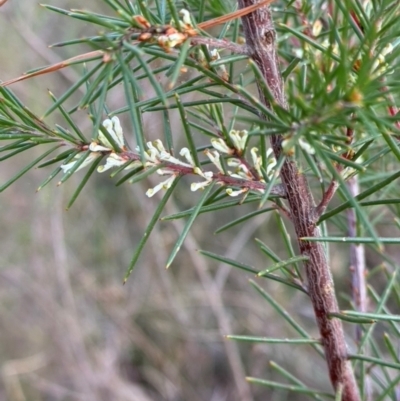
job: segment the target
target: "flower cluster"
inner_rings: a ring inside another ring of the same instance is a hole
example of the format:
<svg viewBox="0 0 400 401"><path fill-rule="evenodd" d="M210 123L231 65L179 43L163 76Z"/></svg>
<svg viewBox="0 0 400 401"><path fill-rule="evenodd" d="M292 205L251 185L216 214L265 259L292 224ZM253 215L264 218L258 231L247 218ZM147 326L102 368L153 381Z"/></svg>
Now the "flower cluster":
<svg viewBox="0 0 400 401"><path fill-rule="evenodd" d="M219 172L205 171L195 164L189 149L183 148L179 154L187 160L183 162L168 153L160 140L147 143L148 149L145 154L147 159L146 166L151 166L163 163L167 163L167 167L158 169L158 173L162 175L169 175L168 179L162 182L155 187L147 191L147 196L152 196L161 189L166 189L170 187L177 176L183 173L182 167L192 174L200 176L205 180L198 182L191 183L191 190L194 191L205 188L214 180L222 185L235 186L235 181L225 179L230 178L236 179L237 185L241 189L235 190L230 187L226 189L227 194L231 196L237 196L248 191L252 188L251 181L265 184L262 172L262 158L258 154L258 149L254 147L250 151L252 159L253 165L249 166L247 162L240 157L243 153L246 147L248 136L247 131L242 131L230 130L229 137L233 146L229 146L225 140L221 138L213 138L211 142L213 149L206 149L204 153ZM272 149L269 149L266 156L267 161L266 176L271 180L276 164L276 160L272 155ZM233 169L225 171L221 162L221 154L232 156L226 159L226 165ZM255 188L258 192L264 193L264 185Z"/></svg>
<svg viewBox="0 0 400 401"><path fill-rule="evenodd" d="M80 164L75 171L77 171L91 164L95 160L103 154L107 154L106 164L98 167L97 172L103 172L112 168L121 166L128 162L130 159L121 155L122 154L117 153L110 142L101 130L99 130L97 140L92 141L87 148L90 152L84 161L80 163L80 159L84 156L85 152L80 152L68 163L60 166L64 173L68 173L78 162ZM122 127L117 116L107 119L102 124L110 136L122 152L126 150ZM128 169L138 167L138 163L141 165L140 161L134 161L126 167Z"/></svg>
<svg viewBox="0 0 400 401"><path fill-rule="evenodd" d="M153 25L142 16L140 15L134 17L134 21L141 32L138 37L139 42L155 43L168 52L172 49L182 45L188 38L199 35L197 31L193 26L190 14L188 10L182 9L179 13L182 19L178 21L179 26L177 26L173 20L170 24L161 26L157 25ZM221 58L218 50L216 49L209 50L209 45L206 44L207 51L210 55L207 58L201 48L195 48L193 58L206 68L209 68L209 60L216 61ZM218 64L216 67L216 72L223 80L228 81L229 79L229 75L224 64Z"/></svg>
<svg viewBox="0 0 400 401"><path fill-rule="evenodd" d="M139 42L145 42L156 43L161 47L167 51L180 45L186 41L190 37L198 34L192 24L189 11L182 9L180 13L182 20L179 21L179 27L174 26L173 21L171 24L162 26L153 26L141 15L134 17L134 20L143 32L138 37Z"/></svg>
<svg viewBox="0 0 400 401"><path fill-rule="evenodd" d="M179 170L175 167L193 168L191 164L185 163L171 155L165 148L161 140L159 139L152 142L147 142L147 150L143 153L146 159L145 166L150 167L159 165L165 162L166 166L157 170L158 175L168 176L168 178L154 187L147 190L146 196L151 197L162 189L166 189L170 188L172 184L179 174ZM138 152L141 149L137 148Z"/></svg>
<svg viewBox="0 0 400 401"><path fill-rule="evenodd" d="M174 156L166 150L161 140L147 142L144 154L145 162L140 161L138 154L127 151L122 129L118 117L103 121L103 126L109 135L109 137L100 130L97 140L93 141L88 145L71 161L61 166L64 173L68 173L79 163L75 171L87 166L100 156L107 155L106 163L97 168L97 172L103 172L115 167L127 166L123 169L157 167L157 174L168 177L154 187L147 190L146 194L149 198L161 190L170 188L177 176L191 174L202 178L203 180L191 183L191 190L195 191L207 187L213 180L228 187L226 191L229 196L237 196L252 189L263 193L265 188L264 173L270 180L277 162L272 155L273 150L269 149L266 156L267 166L263 175L262 166L262 157L258 155L258 149L254 147L250 150L252 166L242 157L247 145L248 137L248 132L233 130L229 132L229 144L222 138L213 138L211 142L212 148L205 149L204 153L217 170L217 172L206 171L197 164L188 148L182 148L179 154L184 161ZM87 150L91 151L84 161L80 161ZM110 141L110 137L120 149L115 150ZM227 166L223 166L221 154L223 156ZM231 187L239 187L237 191ZM138 153L141 149L137 148Z"/></svg>
<svg viewBox="0 0 400 401"><path fill-rule="evenodd" d="M240 131L232 130L228 133L233 146L231 147L221 138L212 138L211 143L215 150L206 150L205 154L216 167L222 175L227 175L230 177L239 179L239 180L264 182L262 170L262 157L258 155L258 149L254 146L250 151L253 165L251 166L241 157L246 149L248 138L248 132L244 130ZM272 154L272 149L268 149L266 156L267 163L266 172L267 178L271 180L276 164L276 160ZM237 196L249 190L251 186L247 186L242 184L242 188L234 191L231 187L226 190L227 194L231 196ZM234 156L226 160L227 166L233 168L233 171L229 170L225 172L220 161L220 153ZM264 192L264 188L260 187L255 189L262 193Z"/></svg>
<svg viewBox="0 0 400 401"><path fill-rule="evenodd" d="M200 176L206 180L201 182L192 183L191 188L192 191L203 188L210 184L213 178L213 172L204 172L201 168L196 165L188 148L182 148L179 155L185 158L187 162L184 162L171 155L165 148L160 139L146 143L148 149L144 152L146 160L145 166L150 167L164 164L164 167L158 169L157 174L164 176L169 176L166 180L160 183L146 192L146 196L150 197L162 189L168 189L179 175L191 173L192 174Z"/></svg>

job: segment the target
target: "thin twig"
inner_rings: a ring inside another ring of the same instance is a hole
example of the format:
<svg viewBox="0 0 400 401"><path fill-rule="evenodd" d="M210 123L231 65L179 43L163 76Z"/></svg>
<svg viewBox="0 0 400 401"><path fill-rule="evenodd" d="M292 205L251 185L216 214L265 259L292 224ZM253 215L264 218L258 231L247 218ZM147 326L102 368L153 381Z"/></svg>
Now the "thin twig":
<svg viewBox="0 0 400 401"><path fill-rule="evenodd" d="M366 273L365 246L362 244L350 243L350 267L352 287L352 297L356 311L367 312L367 296L366 281L365 277ZM353 207L347 210L348 232L349 237L357 237L357 216ZM356 175L349 178L347 182L347 185L350 195L354 198L359 195L359 187L358 176ZM354 129L349 126L346 133L347 139L347 144L351 145L354 140ZM362 334L362 330L360 326L356 326L356 331L355 335L357 343L361 340ZM353 152L351 149L342 156L349 160L352 156Z"/></svg>
<svg viewBox="0 0 400 401"><path fill-rule="evenodd" d="M352 281L352 296L356 311L367 312L367 293L365 276L366 274L365 248L363 244L350 243L350 269ZM348 230L348 237L357 237L357 216L353 207L347 210ZM359 187L358 176L356 175L349 178L347 182L347 185L350 195L354 198L359 195ZM348 146L352 144L354 140L354 129L348 126L346 133ZM356 326L356 341L359 342L361 340L362 330L360 326ZM342 156L349 160L352 156L353 152L351 149Z"/></svg>
<svg viewBox="0 0 400 401"><path fill-rule="evenodd" d="M201 36L190 37L191 45L198 45L203 44L208 45L213 48L217 48L231 51L236 54L240 54L247 55L249 51L245 45L241 45L222 39L218 39L209 37Z"/></svg>
<svg viewBox="0 0 400 401"><path fill-rule="evenodd" d="M363 244L350 243L349 253L350 255L350 264L349 268L351 276L352 297L355 310L361 312L367 312L368 307L368 303L366 279L366 268L365 245ZM354 208L347 209L348 237L357 237L357 216ZM356 197L359 193L359 186L358 177L357 175L347 180L347 186L351 196ZM364 381L364 391L366 401L372 401L372 395L371 378L367 375ZM359 325L355 325L355 337L358 344L362 338L362 327ZM364 352L366 352L366 346L364 346Z"/></svg>
<svg viewBox="0 0 400 401"><path fill-rule="evenodd" d="M317 207L316 208L316 219L320 219L319 218L325 211L330 202L335 194L337 189L339 186L339 184L336 179L332 179L328 187L323 195L323 197L321 201Z"/></svg>
<svg viewBox="0 0 400 401"><path fill-rule="evenodd" d="M4 82L0 82L0 87L8 86L14 83L18 82L37 76L57 71L68 66L69 66L78 61L87 61L91 60L95 58L99 58L105 55L105 52L101 50L96 50L76 56L52 65L36 71L34 72L25 74L13 79Z"/></svg>
<svg viewBox="0 0 400 401"><path fill-rule="evenodd" d="M352 278L352 296L356 311L365 312L367 311L367 293L365 276L366 274L366 270L365 249L363 244L350 243L350 270ZM348 230L348 237L357 237L357 217L354 208L350 208L347 210ZM349 179L347 183L348 189L352 197L356 197L359 193L358 175ZM362 334L361 326L356 326L356 337L357 341L360 341Z"/></svg>

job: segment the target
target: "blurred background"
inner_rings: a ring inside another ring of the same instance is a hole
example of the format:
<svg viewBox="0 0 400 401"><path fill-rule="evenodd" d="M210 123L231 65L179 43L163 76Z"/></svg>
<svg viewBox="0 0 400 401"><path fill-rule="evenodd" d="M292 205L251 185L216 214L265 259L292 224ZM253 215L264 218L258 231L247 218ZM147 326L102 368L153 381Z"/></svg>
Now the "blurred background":
<svg viewBox="0 0 400 401"><path fill-rule="evenodd" d="M250 275L202 257L196 250L206 249L262 269L271 264L255 246L254 238L259 238L283 258L287 257L276 233L276 215L264 214L219 235L212 234L221 225L257 208L256 204L238 206L228 211L200 215L171 269L165 270L165 263L184 222L160 222L156 227L137 266L125 286L122 281L134 250L160 198L146 198L145 191L157 182L157 176L139 184L116 187L108 174L94 176L71 209L66 211L67 201L85 173L79 172L62 186L56 187L57 179L36 194L36 190L52 169L34 169L0 195L0 399L14 401L140 401L203 401L300 400L308 398L249 384L243 378L251 376L280 381L286 381L269 362L273 361L287 369L309 386L330 391L324 360L308 345L291 346L238 343L224 338L228 333L275 337L295 337L299 336L249 284ZM9 0L0 10L0 79L4 81L36 67L55 63L91 49L83 47L47 48L50 43L98 33L93 26L50 12L31 1ZM40 115L52 104L47 89L59 97L79 76L81 70L70 68L13 85L12 89L31 110ZM307 297L275 282L257 279L258 283L279 302L313 335L317 336L312 312ZM338 292L348 292L350 287L347 271L347 249L339 248L332 258ZM187 185L180 185L176 197L168 204L164 215L191 207L199 195L190 193ZM34 152L1 163L0 177L2 184L35 158ZM160 137L161 124L154 115L144 115L147 136L150 140ZM107 99L110 111L125 104L122 89L118 87ZM74 114L77 123L90 138L91 123L85 110ZM100 0L86 0L85 8L112 15L112 11ZM62 8L82 8L82 1L58 0L49 3ZM176 139L182 134L177 115L171 113L171 122ZM129 119L121 117L130 146L134 146ZM53 115L47 122L65 124ZM72 97L69 104L74 105L78 97Z"/></svg>

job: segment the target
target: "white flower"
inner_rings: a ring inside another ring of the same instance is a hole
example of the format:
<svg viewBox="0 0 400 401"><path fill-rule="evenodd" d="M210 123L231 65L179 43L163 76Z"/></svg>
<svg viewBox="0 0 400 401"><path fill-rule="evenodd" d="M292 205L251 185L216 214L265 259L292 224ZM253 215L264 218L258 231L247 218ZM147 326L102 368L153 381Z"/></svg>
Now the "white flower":
<svg viewBox="0 0 400 401"><path fill-rule="evenodd" d="M380 74L389 69L389 65L386 61L386 60L385 56L392 52L394 47L391 43L386 44L384 47L377 56L373 64L372 69L377 75Z"/></svg>
<svg viewBox="0 0 400 401"><path fill-rule="evenodd" d="M166 151L164 146L161 140L160 139L157 139L151 143L150 141L148 144L150 143L160 152Z"/></svg>
<svg viewBox="0 0 400 401"><path fill-rule="evenodd" d="M227 188L226 191L227 194L232 197L235 197L247 192L248 192L248 190L247 188L243 188L238 190L234 190L231 188Z"/></svg>
<svg viewBox="0 0 400 401"><path fill-rule="evenodd" d="M148 150L144 152L145 159L147 160L147 165L151 165L156 164L160 162L159 157L159 152L155 149L148 149Z"/></svg>
<svg viewBox="0 0 400 401"><path fill-rule="evenodd" d="M212 146L217 150L220 152L228 154L232 154L234 153L234 149L229 148L229 147L226 143L222 138L212 138L211 141Z"/></svg>
<svg viewBox="0 0 400 401"><path fill-rule="evenodd" d="M228 172L230 176L243 179L251 180L254 178L253 177L248 168L240 159L235 158L231 158L227 160L227 163L229 167L234 167L236 172L232 173Z"/></svg>
<svg viewBox="0 0 400 401"><path fill-rule="evenodd" d="M146 194L148 197L152 197L154 194L158 192L162 189L166 189L170 188L172 184L176 178L176 175L171 175L168 179L158 184L153 188L148 189L146 193Z"/></svg>
<svg viewBox="0 0 400 401"><path fill-rule="evenodd" d="M323 25L320 19L317 19L314 23L312 27L312 35L315 37L319 35L320 34L323 27Z"/></svg>
<svg viewBox="0 0 400 401"><path fill-rule="evenodd" d="M315 154L315 149L306 141L302 138L300 138L298 143L301 148L307 153L313 155L311 154Z"/></svg>
<svg viewBox="0 0 400 401"><path fill-rule="evenodd" d="M208 150L210 149L205 149L204 153L210 160L218 169L221 173L224 173L220 160L220 156L219 152L215 150L214 151Z"/></svg>
<svg viewBox="0 0 400 401"><path fill-rule="evenodd" d="M276 165L277 165L277 161L273 153L273 149L269 148L266 153L267 153L267 163L266 174L269 179L272 179L273 175L274 174Z"/></svg>
<svg viewBox="0 0 400 401"><path fill-rule="evenodd" d="M294 153L294 148L292 138L287 138L283 140L281 144L284 154L292 156Z"/></svg>
<svg viewBox="0 0 400 401"><path fill-rule="evenodd" d="M162 161L166 161L173 164L192 168L193 166L193 165L186 163L185 163L174 157L169 153L166 151L162 151L159 156L160 160Z"/></svg>
<svg viewBox="0 0 400 401"><path fill-rule="evenodd" d="M259 168L261 164L261 158L262 157L258 156L258 148L254 147L252 148L251 148L250 152L252 159L254 167L257 169L257 165Z"/></svg>
<svg viewBox="0 0 400 401"><path fill-rule="evenodd" d="M191 154L188 148L184 147L185 148L182 148L179 154L181 155L179 156L185 157L189 164L192 164L190 165L195 166L195 164Z"/></svg>
<svg viewBox="0 0 400 401"><path fill-rule="evenodd" d="M79 153L68 163L60 166L64 173L68 173L75 165L84 154L85 153ZM100 154L99 153L91 152L75 171L78 171L92 163L96 158L100 156Z"/></svg>
<svg viewBox="0 0 400 401"><path fill-rule="evenodd" d="M150 141L146 143L148 150L155 150L158 154L159 152L159 150L154 146L153 142Z"/></svg>
<svg viewBox="0 0 400 401"><path fill-rule="evenodd" d="M390 43L389 43L382 49L381 53L384 57L385 56L393 51L394 48L392 44Z"/></svg>
<svg viewBox="0 0 400 401"><path fill-rule="evenodd" d="M221 58L219 53L218 49L215 48L210 51L209 52L211 59L211 60L216 61L214 60L219 60Z"/></svg>
<svg viewBox="0 0 400 401"><path fill-rule="evenodd" d="M179 32L175 32L170 34L160 35L158 38L158 43L161 47L170 49L175 47L183 43L187 38L187 36L183 33Z"/></svg>
<svg viewBox="0 0 400 401"><path fill-rule="evenodd" d="M235 158L230 158L227 160L227 164L229 167L233 167L237 168L241 165L241 161L239 159Z"/></svg>
<svg viewBox="0 0 400 401"><path fill-rule="evenodd" d="M203 177L207 180L211 180L213 177L213 173L212 171L204 172L198 167L194 167L193 171L194 173L195 174L199 175Z"/></svg>
<svg viewBox="0 0 400 401"><path fill-rule="evenodd" d="M162 176L165 175L170 175L175 174L175 171L172 170L167 168L162 168L164 169L157 169L157 174L162 175Z"/></svg>
<svg viewBox="0 0 400 401"><path fill-rule="evenodd" d="M271 179L275 168L277 164L277 162L273 154L273 150L269 147L266 153L266 155L267 159L266 174L269 179ZM261 169L262 165L262 157L257 155L258 149L254 147L253 147L250 152L252 157L254 167L256 170L259 176L262 177L262 173Z"/></svg>
<svg viewBox="0 0 400 401"><path fill-rule="evenodd" d="M226 69L226 68L225 64L218 64L217 66L217 70L218 74L222 79L226 81L229 80L229 75ZM221 58L218 49L211 49L213 50L209 51L210 57L212 61L215 61L220 59Z"/></svg>
<svg viewBox="0 0 400 401"><path fill-rule="evenodd" d="M157 141L151 142L151 141L146 144L148 149L144 152L145 157L148 162L147 165L152 165L161 163L160 162L160 152L165 152L165 148L160 140L155 140ZM140 149L137 150L140 151Z"/></svg>
<svg viewBox="0 0 400 401"><path fill-rule="evenodd" d="M293 156L295 149L294 145L295 145L296 138L294 137L290 137L285 139L282 141L282 148L284 153L289 156ZM307 153L313 155L311 154L315 154L315 150L313 146L308 143L304 138L300 137L297 141L298 146L302 149Z"/></svg>
<svg viewBox="0 0 400 401"><path fill-rule="evenodd" d="M207 60L205 54L201 48L195 49L196 53L195 54L196 56L196 60L201 64L205 63ZM208 49L208 45L206 45L207 47Z"/></svg>
<svg viewBox="0 0 400 401"><path fill-rule="evenodd" d="M89 146L89 150L93 152L101 152L105 151L109 152L110 150L111 149L104 146L98 144L97 142L93 141Z"/></svg>
<svg viewBox="0 0 400 401"><path fill-rule="evenodd" d="M240 131L232 130L228 133L233 143L235 148L240 152L242 152L245 148L247 141L248 135L248 131L244 130Z"/></svg>
<svg viewBox="0 0 400 401"><path fill-rule="evenodd" d="M191 184L191 191L197 191L199 189L203 189L209 185L212 181L210 180L205 180L207 181L200 182L196 182Z"/></svg>
<svg viewBox="0 0 400 401"><path fill-rule="evenodd" d="M295 57L296 57L300 59L303 59L304 55L304 50L301 48L296 48L293 50Z"/></svg>
<svg viewBox="0 0 400 401"><path fill-rule="evenodd" d="M192 26L191 18L190 17L190 13L189 11L185 9L181 9L179 12L180 16L182 17L182 21L188 26Z"/></svg>
<svg viewBox="0 0 400 401"><path fill-rule="evenodd" d="M99 166L97 169L98 172L101 173L110 169L114 167L118 167L121 166L127 162L128 161L115 153L111 153L107 158L106 160L106 164L102 166Z"/></svg>
<svg viewBox="0 0 400 401"><path fill-rule="evenodd" d="M193 168L194 162L189 150L187 148L183 148L180 153L182 157L183 155L190 163L186 163L176 158L169 153L165 148L161 140L158 139L152 142L147 142L147 149L144 153L146 160L146 166L151 166L159 164L164 161L173 164L186 167ZM135 148L138 152L140 151L139 147Z"/></svg>
<svg viewBox="0 0 400 401"><path fill-rule="evenodd" d="M125 148L122 126L121 128L120 122L118 117L115 116L110 119L104 120L102 124L107 131L120 148L121 149ZM98 137L100 143L110 150L114 148L100 129Z"/></svg>
<svg viewBox="0 0 400 401"><path fill-rule="evenodd" d="M244 164L240 164L239 169L245 173L245 174L250 176L251 178L251 175L248 167Z"/></svg>
<svg viewBox="0 0 400 401"><path fill-rule="evenodd" d="M244 173L238 172L239 173L234 173L228 172L231 177L241 179L247 179L247 177L242 174Z"/></svg>
<svg viewBox="0 0 400 401"><path fill-rule="evenodd" d="M199 189L203 189L207 186L212 182L213 174L214 173L210 171L204 172L198 167L194 167L193 172L198 175L202 176L206 180L202 182L191 183L191 191L196 191Z"/></svg>

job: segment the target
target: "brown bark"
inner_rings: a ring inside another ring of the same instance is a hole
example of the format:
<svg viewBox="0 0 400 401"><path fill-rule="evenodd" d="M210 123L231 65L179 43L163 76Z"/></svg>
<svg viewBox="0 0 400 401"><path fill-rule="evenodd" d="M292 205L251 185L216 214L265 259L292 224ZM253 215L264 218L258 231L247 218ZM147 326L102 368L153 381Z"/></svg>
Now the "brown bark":
<svg viewBox="0 0 400 401"><path fill-rule="evenodd" d="M347 358L347 350L341 320L329 318L329 313L339 311L330 270L322 243L302 241L301 237L321 237L320 231L316 224L318 215L313 196L306 178L299 170L296 163L293 159L287 158L281 170L281 180L285 189L291 217L296 233L301 254L310 257L304 264L308 282L309 292L326 357L330 379L335 391L342 389L342 401L359 401L360 397L352 368ZM279 63L275 45L276 36L270 11L268 7L263 7L242 18L245 38L251 57L257 64L263 75L276 102L284 108L288 108L282 80L279 68ZM271 143L277 160L282 152L282 135L271 136ZM239 7L243 8L259 2L256 0L238 0ZM260 96L265 104L269 107L269 103L260 90Z"/></svg>

